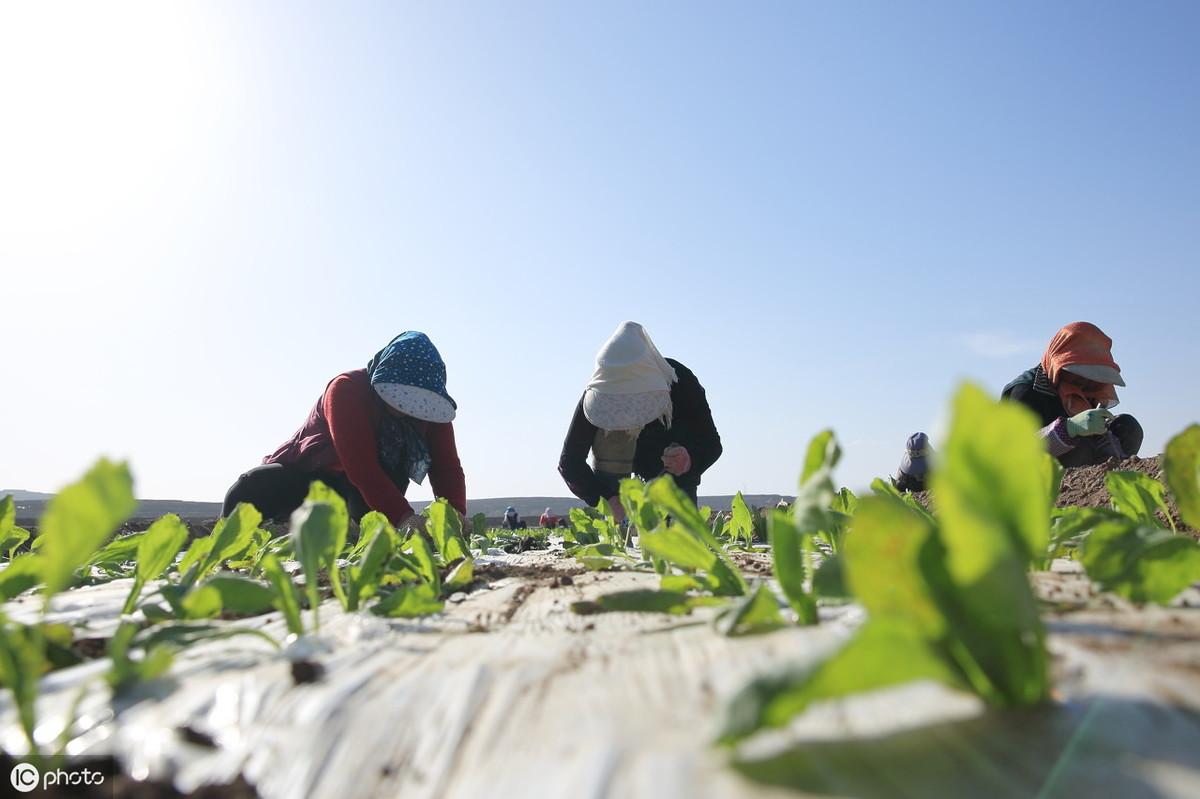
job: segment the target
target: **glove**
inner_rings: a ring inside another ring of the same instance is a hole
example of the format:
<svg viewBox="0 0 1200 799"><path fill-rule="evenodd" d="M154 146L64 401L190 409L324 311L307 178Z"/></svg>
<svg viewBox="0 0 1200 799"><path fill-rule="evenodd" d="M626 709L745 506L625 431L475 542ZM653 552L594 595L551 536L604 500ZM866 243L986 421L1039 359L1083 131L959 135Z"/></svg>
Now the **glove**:
<svg viewBox="0 0 1200 799"><path fill-rule="evenodd" d="M691 462L690 455L684 447L677 445L671 445L666 448L662 456L662 461L667 472L675 476L683 475L691 469Z"/></svg>
<svg viewBox="0 0 1200 799"><path fill-rule="evenodd" d="M1105 409L1098 408L1084 411L1066 419L1065 423L1068 435L1072 437L1093 436L1105 433L1107 429L1107 423L1113 418L1113 414Z"/></svg>

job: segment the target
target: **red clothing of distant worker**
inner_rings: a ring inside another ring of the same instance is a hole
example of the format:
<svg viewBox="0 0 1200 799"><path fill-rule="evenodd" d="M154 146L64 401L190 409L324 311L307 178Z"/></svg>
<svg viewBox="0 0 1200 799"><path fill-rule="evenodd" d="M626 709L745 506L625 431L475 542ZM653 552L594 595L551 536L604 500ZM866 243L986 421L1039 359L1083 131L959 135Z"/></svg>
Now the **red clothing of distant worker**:
<svg viewBox="0 0 1200 799"><path fill-rule="evenodd" d="M559 519L557 516L549 513L543 512L540 517L539 522L541 527L546 528L553 528L557 526Z"/></svg>
<svg viewBox="0 0 1200 799"><path fill-rule="evenodd" d="M415 512L405 496L405 486L398 486L383 469L379 461L376 434L380 419L388 410L371 385L367 369L358 369L340 374L329 383L303 427L264 462L298 466L312 472L330 470L344 473L358 490L369 507L386 515L393 524L399 524ZM431 465L428 477L435 496L444 497L460 512L466 512L465 477L457 451L452 423L437 423L413 420L425 435L430 454Z"/></svg>

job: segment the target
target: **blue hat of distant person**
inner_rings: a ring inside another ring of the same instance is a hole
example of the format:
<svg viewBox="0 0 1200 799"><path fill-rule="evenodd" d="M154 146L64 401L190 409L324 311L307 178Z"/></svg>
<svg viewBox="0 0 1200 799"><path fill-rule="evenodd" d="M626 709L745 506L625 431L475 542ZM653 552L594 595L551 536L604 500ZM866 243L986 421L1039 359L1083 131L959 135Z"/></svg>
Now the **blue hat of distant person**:
<svg viewBox="0 0 1200 799"><path fill-rule="evenodd" d="M457 404L446 391L446 368L441 356L426 334L416 331L406 331L396 337L372 359L368 366L371 385L382 399L391 407L407 415L423 421L442 423L455 419Z"/></svg>
<svg viewBox="0 0 1200 799"><path fill-rule="evenodd" d="M932 452L927 434L921 432L916 432L907 439L905 452L900 463L900 470L903 474L916 478L924 478L929 470L928 458Z"/></svg>

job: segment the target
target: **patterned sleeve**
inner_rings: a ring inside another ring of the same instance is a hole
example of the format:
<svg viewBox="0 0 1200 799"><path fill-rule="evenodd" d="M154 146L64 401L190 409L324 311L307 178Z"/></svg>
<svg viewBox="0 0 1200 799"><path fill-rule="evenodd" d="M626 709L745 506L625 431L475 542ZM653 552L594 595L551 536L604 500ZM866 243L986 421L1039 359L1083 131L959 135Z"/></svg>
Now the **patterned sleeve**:
<svg viewBox="0 0 1200 799"><path fill-rule="evenodd" d="M1072 439L1067 432L1065 418L1061 417L1043 428L1038 432L1045 441L1049 454L1057 458L1076 448Z"/></svg>

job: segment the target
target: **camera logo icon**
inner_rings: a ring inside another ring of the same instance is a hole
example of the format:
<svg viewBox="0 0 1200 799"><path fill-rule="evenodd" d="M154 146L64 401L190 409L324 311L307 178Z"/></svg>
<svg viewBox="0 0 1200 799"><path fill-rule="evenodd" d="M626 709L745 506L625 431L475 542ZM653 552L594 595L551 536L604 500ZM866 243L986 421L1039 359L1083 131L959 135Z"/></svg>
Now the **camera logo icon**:
<svg viewBox="0 0 1200 799"><path fill-rule="evenodd" d="M29 793L36 789L40 783L40 774L38 770L34 765L26 763L20 763L13 767L10 776L10 780L13 788L22 793Z"/></svg>

